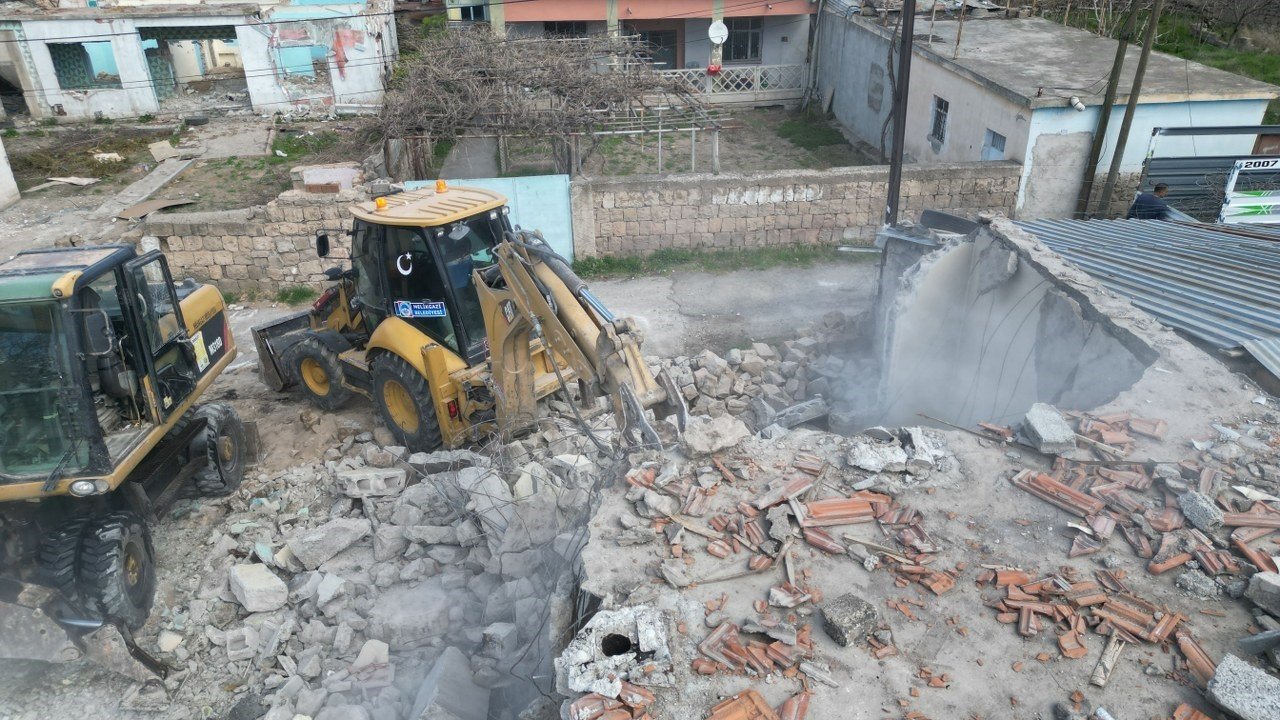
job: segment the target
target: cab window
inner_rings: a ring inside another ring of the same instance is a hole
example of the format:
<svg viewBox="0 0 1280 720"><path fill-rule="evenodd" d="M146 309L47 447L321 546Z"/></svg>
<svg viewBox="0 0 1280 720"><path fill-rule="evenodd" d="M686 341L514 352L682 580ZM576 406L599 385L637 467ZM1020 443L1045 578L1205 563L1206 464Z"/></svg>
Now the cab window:
<svg viewBox="0 0 1280 720"><path fill-rule="evenodd" d="M459 345L449 312L448 292L442 280L442 274L428 245L425 234L421 229L408 227L385 227L384 258L387 300L393 314L419 327L440 342L458 352Z"/></svg>

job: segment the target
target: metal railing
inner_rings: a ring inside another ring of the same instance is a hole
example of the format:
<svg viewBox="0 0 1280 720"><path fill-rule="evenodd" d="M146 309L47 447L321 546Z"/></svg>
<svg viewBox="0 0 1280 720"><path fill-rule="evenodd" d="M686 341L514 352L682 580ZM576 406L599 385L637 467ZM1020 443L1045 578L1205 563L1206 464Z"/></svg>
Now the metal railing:
<svg viewBox="0 0 1280 720"><path fill-rule="evenodd" d="M782 102L802 99L808 74L808 65L804 64L782 65L725 66L718 74L709 75L704 68L661 70L664 75L678 78L688 91L702 95L702 99L709 104L733 102Z"/></svg>

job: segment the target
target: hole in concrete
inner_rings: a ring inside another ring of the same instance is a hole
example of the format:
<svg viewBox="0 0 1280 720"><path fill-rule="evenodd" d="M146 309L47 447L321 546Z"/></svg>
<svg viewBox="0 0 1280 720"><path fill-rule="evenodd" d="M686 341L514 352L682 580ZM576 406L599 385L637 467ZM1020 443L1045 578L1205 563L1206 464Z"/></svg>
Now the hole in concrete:
<svg viewBox="0 0 1280 720"><path fill-rule="evenodd" d="M610 657L622 655L631 651L633 645L631 640L626 636L618 634L608 634L601 640L601 649L604 655Z"/></svg>

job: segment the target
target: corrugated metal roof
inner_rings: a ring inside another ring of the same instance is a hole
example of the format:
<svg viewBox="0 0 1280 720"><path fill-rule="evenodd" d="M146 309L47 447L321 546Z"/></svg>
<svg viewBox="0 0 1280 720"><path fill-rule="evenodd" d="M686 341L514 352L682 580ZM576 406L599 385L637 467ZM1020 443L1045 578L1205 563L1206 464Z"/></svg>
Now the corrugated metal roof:
<svg viewBox="0 0 1280 720"><path fill-rule="evenodd" d="M1017 223L1049 247L1116 292L1130 297L1132 302L1167 324L1223 349L1259 347L1258 359L1280 377L1280 239L1267 239L1269 232L1241 234L1222 226L1175 223L1151 220L1040 220Z"/></svg>
<svg viewBox="0 0 1280 720"><path fill-rule="evenodd" d="M1246 340L1242 346L1276 377L1280 378L1280 338Z"/></svg>

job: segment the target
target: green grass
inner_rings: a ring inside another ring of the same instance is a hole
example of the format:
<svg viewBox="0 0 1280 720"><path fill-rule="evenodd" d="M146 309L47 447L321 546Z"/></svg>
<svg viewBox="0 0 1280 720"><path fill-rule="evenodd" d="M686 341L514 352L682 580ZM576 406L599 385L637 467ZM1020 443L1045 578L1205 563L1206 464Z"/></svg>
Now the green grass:
<svg viewBox="0 0 1280 720"><path fill-rule="evenodd" d="M796 118L786 120L779 124L776 131L778 136L789 141L793 144L808 150L815 150L827 146L847 144L843 134L824 120L815 116L800 116Z"/></svg>
<svg viewBox="0 0 1280 720"><path fill-rule="evenodd" d="M296 305L311 301L317 296L317 291L309 287L303 286L282 287L278 292L275 301L290 305Z"/></svg>
<svg viewBox="0 0 1280 720"><path fill-rule="evenodd" d="M727 272L742 270L761 270L780 266L803 267L821 263L849 263L869 261L878 257L873 253L842 253L829 246L787 246L785 247L713 251L707 250L667 249L659 250L646 257L607 257L583 258L575 261L573 265L575 272L584 278L601 278L664 274L675 271Z"/></svg>
<svg viewBox="0 0 1280 720"><path fill-rule="evenodd" d="M1160 31L1155 49L1226 71L1280 86L1280 54L1256 50L1246 50L1216 47L1202 42L1192 34L1193 19L1185 15L1170 13L1161 17ZM1264 122L1268 124L1280 123L1280 101L1273 101L1270 105Z"/></svg>
<svg viewBox="0 0 1280 720"><path fill-rule="evenodd" d="M337 133L328 131L307 133L293 133L279 132L272 146L272 154L266 158L267 164L280 164L289 163L294 164L310 155L316 154L332 147L338 143L340 139ZM276 151L285 153L285 157L277 156Z"/></svg>
<svg viewBox="0 0 1280 720"><path fill-rule="evenodd" d="M147 113L140 115L136 120L141 123L149 123L155 120L155 115Z"/></svg>
<svg viewBox="0 0 1280 720"><path fill-rule="evenodd" d="M241 295L237 292L233 291L223 290L221 292L224 304L228 305L236 303L241 299Z"/></svg>
<svg viewBox="0 0 1280 720"><path fill-rule="evenodd" d="M19 132L13 128L9 128L0 133L3 137L8 138L19 137Z"/></svg>

